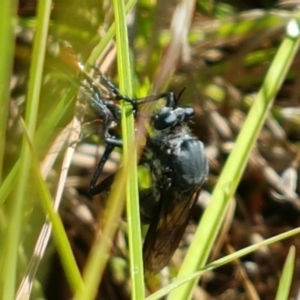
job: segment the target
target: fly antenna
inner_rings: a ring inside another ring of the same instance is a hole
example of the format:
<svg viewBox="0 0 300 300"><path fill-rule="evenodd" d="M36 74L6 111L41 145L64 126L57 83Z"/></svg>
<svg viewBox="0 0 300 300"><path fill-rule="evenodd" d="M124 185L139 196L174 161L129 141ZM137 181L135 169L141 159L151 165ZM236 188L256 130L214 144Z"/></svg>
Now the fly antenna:
<svg viewBox="0 0 300 300"><path fill-rule="evenodd" d="M186 87L184 87L179 93L177 97L175 98L177 98L176 101L177 102L176 105L176 107L182 95L186 89Z"/></svg>

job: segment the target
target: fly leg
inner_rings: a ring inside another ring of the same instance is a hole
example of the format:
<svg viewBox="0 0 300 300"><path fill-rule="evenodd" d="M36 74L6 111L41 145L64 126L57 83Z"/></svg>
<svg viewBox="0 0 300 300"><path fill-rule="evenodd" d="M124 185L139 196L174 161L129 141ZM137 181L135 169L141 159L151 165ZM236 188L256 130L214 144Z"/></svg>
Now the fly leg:
<svg viewBox="0 0 300 300"><path fill-rule="evenodd" d="M111 138L110 138L106 140L106 144L107 144L104 152L97 166L90 182L89 189L89 194L93 196L100 193L101 192L105 189L103 182L101 182L98 184L96 184L99 177L103 170L104 166L115 147L121 147L122 145L122 141Z"/></svg>
<svg viewBox="0 0 300 300"><path fill-rule="evenodd" d="M123 144L121 139L119 139L115 136L110 134L109 132L109 128L108 123L110 122L109 115L103 115L104 119L104 140L106 144L106 147L104 152L95 170L89 185L89 194L93 196L94 195L98 194L104 190L105 189L101 181L100 183L96 185L98 179L100 175L103 170L104 166L115 147L122 147Z"/></svg>

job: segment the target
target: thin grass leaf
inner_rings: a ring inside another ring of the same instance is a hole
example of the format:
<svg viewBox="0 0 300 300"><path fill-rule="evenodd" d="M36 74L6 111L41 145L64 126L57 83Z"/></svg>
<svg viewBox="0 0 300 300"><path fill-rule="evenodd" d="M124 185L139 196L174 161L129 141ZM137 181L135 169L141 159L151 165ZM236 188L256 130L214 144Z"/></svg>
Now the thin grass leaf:
<svg viewBox="0 0 300 300"><path fill-rule="evenodd" d="M275 300L280 300L289 299L290 290L294 271L295 261L295 257L296 253L295 246L292 246L289 251L283 270L280 280Z"/></svg>
<svg viewBox="0 0 300 300"><path fill-rule="evenodd" d="M50 194L43 180L39 170L37 167L34 167L34 174L37 181L37 186L40 192L41 196L41 202L45 211L48 215L51 223L53 227L53 235L59 254L61 258L62 264L67 276L71 289L74 292L83 290L83 284L80 273L77 266L69 241L62 222L58 213L54 209L52 204L53 202Z"/></svg>
<svg viewBox="0 0 300 300"><path fill-rule="evenodd" d="M125 176L126 172L125 168L122 168L121 172L118 174L114 184L118 187L112 186L110 196L107 202L107 208L106 210L107 214L101 222L100 227L104 222L104 227L102 231L98 231L95 241L90 251L84 271L83 277L85 288L84 292L77 292L74 297L75 300L85 300L94 299L98 289L99 282L101 281L104 270L108 260L111 247L111 242L113 239L118 228L118 222L115 220L119 220L123 211L124 205Z"/></svg>
<svg viewBox="0 0 300 300"><path fill-rule="evenodd" d="M134 121L132 112L132 108L128 104L124 103L122 109L122 125L124 157L124 163L128 168L126 191L127 205L128 234L129 236L130 260L131 274L133 290L133 299L141 299L144 295L144 288L142 254L141 248L142 249L140 225L139 202L138 198L137 173L136 163L137 159L136 150L136 146L134 142L135 131L134 130ZM131 68L129 64L129 54L127 34L127 30L121 30L121 28L126 29L126 25L124 11L118 12L116 9L116 19L120 18L116 24L117 30L120 34L119 39L117 33L117 45L119 46L118 57L118 65L120 85L121 91L128 95L132 95L131 84L132 86L131 75ZM115 4L115 8L122 8ZM131 113L128 115L128 110Z"/></svg>
<svg viewBox="0 0 300 300"><path fill-rule="evenodd" d="M19 287L16 299L19 300L24 299L24 295L30 297L34 279L40 263L45 253L52 230L52 226L54 230L53 234L56 241L58 252L65 270L66 276L69 281L70 286L74 293L83 288L83 283L69 242L61 220L57 214L60 204L67 175L71 162L72 156L75 150L71 143L78 139L79 133L70 128L67 131L68 135L64 134L64 138L68 141L69 146L65 154L64 160L62 164L60 178L54 201L51 198L50 193L45 184L45 178L47 175L46 167L41 166L39 171L35 170L37 185L41 195L41 202L47 216L49 216L50 222L47 219L41 230L25 275ZM32 153L35 163L35 169L38 165L37 160L37 154L32 145L27 134L26 134ZM71 124L74 127L79 126L79 122L75 118ZM26 133L26 129L23 124L24 132ZM57 157L57 152L52 154ZM42 184L41 180L40 176L42 176ZM51 222L52 220L55 224Z"/></svg>
<svg viewBox="0 0 300 300"><path fill-rule="evenodd" d="M263 247L270 245L274 243L291 237L295 235L300 234L300 228L290 230L281 234L275 236L253 245L247 247L237 251L231 254L221 258L211 263L200 269L196 272L189 274L191 275L186 275L179 278L177 277L172 283L168 285L146 298L146 300L153 300L160 299L164 296L171 292L172 290L176 289L186 283L188 283L201 276L207 271L211 271L224 265L234 261L255 251ZM285 299L284 297L279 299Z"/></svg>
<svg viewBox="0 0 300 300"><path fill-rule="evenodd" d="M280 88L283 81L299 47L299 37L287 35L280 46L265 78L264 82L250 111L242 129L236 141L236 145L226 163L213 192L212 199L203 216L197 230L194 240L189 249L178 275L179 278L192 273L205 265L216 238L224 217L228 203L234 193L247 163L248 158L267 115L272 105L272 101ZM198 280L193 280L178 289L170 294L170 299L190 299L193 288Z"/></svg>
<svg viewBox="0 0 300 300"><path fill-rule="evenodd" d="M53 227L53 235L59 255L60 255L62 264L67 276L71 289L74 292L83 290L83 281L82 283L80 272L78 268L66 233L61 219L57 211L54 210L53 204L53 200L48 189L47 188L37 165L34 165L34 175L36 179L38 189L40 193L41 198L41 202L46 213L49 217L49 219Z"/></svg>
<svg viewBox="0 0 300 300"><path fill-rule="evenodd" d="M0 187L0 206L4 203L9 195L13 189L16 183L15 182L17 178L20 165L20 161L18 161L11 170L7 177L5 179Z"/></svg>
<svg viewBox="0 0 300 300"><path fill-rule="evenodd" d="M13 63L14 34L14 23L12 22L16 17L16 1L0 1L0 40L2 41L0 47L0 80L1 84L0 93L0 140L1 140L0 147L0 184L2 181L2 177L3 159L5 150L6 130L7 121L10 90L10 82Z"/></svg>
<svg viewBox="0 0 300 300"><path fill-rule="evenodd" d="M104 36L98 44L93 50L90 56L87 61L86 66L86 70L90 70L89 69L100 56L102 54L109 43L115 35L116 31L116 26L114 21ZM128 13L134 6L136 2L136 0L131 0L126 3L125 8L125 13Z"/></svg>
<svg viewBox="0 0 300 300"><path fill-rule="evenodd" d="M65 94L55 107L47 113L47 117L43 119L39 125L39 127L36 132L35 136L35 140L36 148L39 149L43 149L43 147L45 143L45 136L48 136L53 130L53 128L57 128L57 124L61 121L66 112L70 110L74 104L74 102L76 99L75 95L76 93L76 88L71 87L71 88L67 90Z"/></svg>
<svg viewBox="0 0 300 300"><path fill-rule="evenodd" d="M85 293L78 293L75 295L75 299L91 299L95 297L99 283L102 277L104 269L108 260L111 245L111 241L113 238L117 229L117 224L116 220L120 219L123 207L125 184L126 179L129 173L128 171L133 169L128 167L125 160L124 166L118 175L114 184L112 187L110 196L108 200L107 209L107 215L101 223L104 227L102 232L99 232L95 242L90 253L84 272ZM124 86L129 87L130 81L124 83L120 74L120 89L122 93L124 90ZM124 149L127 147L126 140L128 144L128 138L125 137L123 132ZM119 33L118 15L116 12L116 28ZM130 70L129 65L129 58L127 57L128 62L123 70ZM127 32L124 30L122 39L127 36ZM135 223L134 230L141 227ZM122 10L124 21L125 22L124 6ZM132 139L133 134L132 134L129 145L132 145L133 137ZM130 79L130 72L129 75L122 76L125 78ZM130 95L131 93L127 89L125 94ZM127 115L124 112L124 108L122 108L123 115ZM137 195L137 186L134 191ZM117 42L119 38L118 33L117 35ZM132 120L132 128L134 128ZM124 128L123 123L121 128ZM123 53L126 51L120 51ZM140 234L138 232L134 234ZM128 56L128 49L127 54Z"/></svg>
<svg viewBox="0 0 300 300"><path fill-rule="evenodd" d="M137 154L135 140L134 120L131 105L127 103L123 103L122 108L122 130L123 144L124 162L125 168L128 168L126 189L128 233L129 241L130 269L132 284L132 299L143 299L145 294L144 289L143 263L142 256L141 229L138 194L138 177L136 164L137 160ZM117 54L118 70L121 92L132 97L132 84L130 60L130 55L124 1L113 0L114 5L116 28Z"/></svg>
<svg viewBox="0 0 300 300"><path fill-rule="evenodd" d="M15 193L11 206L11 211L10 226L8 227L3 257L5 257L2 270L3 273L1 278L6 278L1 291L2 294L0 298L9 300L15 298L15 291L17 271L18 246L22 230L23 208L27 187L27 183L30 169L31 155L27 144L24 140L23 143L21 153L21 159L19 175L17 184L18 188ZM40 1L38 5L37 21L37 25L33 49L30 72L30 77L28 87L27 102L25 118L30 138L33 138L35 132L42 77L44 61L46 49L46 44L51 8L51 1Z"/></svg>

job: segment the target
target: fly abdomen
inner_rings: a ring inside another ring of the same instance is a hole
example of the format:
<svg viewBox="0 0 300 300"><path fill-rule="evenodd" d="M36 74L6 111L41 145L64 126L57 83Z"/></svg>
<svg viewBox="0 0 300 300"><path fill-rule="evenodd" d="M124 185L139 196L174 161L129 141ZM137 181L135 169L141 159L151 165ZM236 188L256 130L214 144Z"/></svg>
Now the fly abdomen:
<svg viewBox="0 0 300 300"><path fill-rule="evenodd" d="M172 185L176 186L184 190L188 190L196 186L201 186L206 178L208 171L208 164L204 149L203 143L196 139L190 138L182 141L178 147L175 152L170 155L170 164L173 171L172 175Z"/></svg>

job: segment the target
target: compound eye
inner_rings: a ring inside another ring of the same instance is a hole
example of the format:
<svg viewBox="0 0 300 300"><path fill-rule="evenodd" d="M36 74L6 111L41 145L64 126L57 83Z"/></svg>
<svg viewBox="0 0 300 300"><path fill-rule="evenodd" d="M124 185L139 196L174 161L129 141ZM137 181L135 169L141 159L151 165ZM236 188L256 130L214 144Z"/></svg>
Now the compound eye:
<svg viewBox="0 0 300 300"><path fill-rule="evenodd" d="M163 111L157 115L154 121L154 128L157 130L163 130L171 127L175 125L178 121L177 115L175 114L173 110L165 110L167 111Z"/></svg>
<svg viewBox="0 0 300 300"><path fill-rule="evenodd" d="M189 107L184 107L185 116L184 119L185 120L189 119L193 117L195 112L194 109L195 108Z"/></svg>

